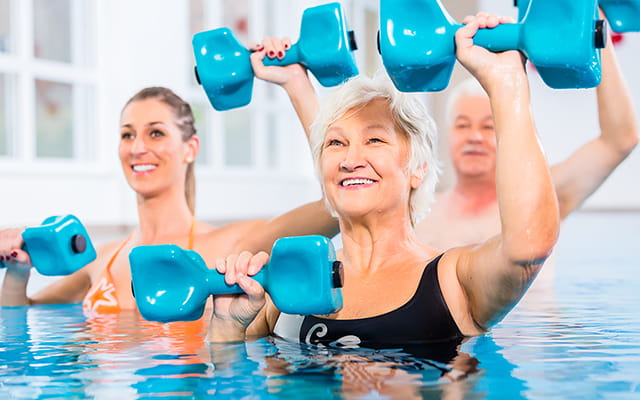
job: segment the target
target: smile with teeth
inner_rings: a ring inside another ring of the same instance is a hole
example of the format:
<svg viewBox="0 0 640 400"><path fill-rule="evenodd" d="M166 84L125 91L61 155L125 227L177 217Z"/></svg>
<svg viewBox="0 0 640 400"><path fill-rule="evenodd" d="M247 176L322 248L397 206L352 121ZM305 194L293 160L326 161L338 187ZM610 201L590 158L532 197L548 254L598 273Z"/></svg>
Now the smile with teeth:
<svg viewBox="0 0 640 400"><path fill-rule="evenodd" d="M364 178L348 178L341 181L340 185L344 187L350 186L361 185L367 185L375 183L375 181L370 179Z"/></svg>
<svg viewBox="0 0 640 400"><path fill-rule="evenodd" d="M138 165L133 165L132 168L135 172L145 172L153 170L157 167L156 165L148 164L140 164Z"/></svg>

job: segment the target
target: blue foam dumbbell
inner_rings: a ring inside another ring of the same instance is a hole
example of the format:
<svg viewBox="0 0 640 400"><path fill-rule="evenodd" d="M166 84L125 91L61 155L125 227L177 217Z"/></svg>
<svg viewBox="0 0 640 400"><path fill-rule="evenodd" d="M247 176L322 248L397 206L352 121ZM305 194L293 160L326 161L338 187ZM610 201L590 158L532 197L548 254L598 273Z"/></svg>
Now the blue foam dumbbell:
<svg viewBox="0 0 640 400"><path fill-rule="evenodd" d="M612 30L619 33L630 32L640 32L640 0L599 0L599 5L602 9Z"/></svg>
<svg viewBox="0 0 640 400"><path fill-rule="evenodd" d="M598 5L603 11L607 19L612 30L619 33L630 32L640 32L640 0L599 0ZM519 18L525 15L531 0L514 0L514 5L518 6L518 12Z"/></svg>
<svg viewBox="0 0 640 400"><path fill-rule="evenodd" d="M214 269L209 269L198 252L183 249L175 245L150 245L134 247L129 255L132 279L132 287L139 311L144 318L151 321L166 322L196 320L202 316L209 295L243 293L238 285L225 284L224 276ZM279 310L285 313L307 315L332 313L342 308L342 264L335 260L335 251L329 239L322 236L308 236L279 238L274 244L269 261L254 278L264 287Z"/></svg>
<svg viewBox="0 0 640 400"><path fill-rule="evenodd" d="M265 58L263 64L283 66L298 63L309 69L322 85L327 87L335 86L358 74L353 52L357 48L352 31L348 31L340 3L330 3L324 5L308 8L303 13L299 38L286 53L282 60ZM250 61L250 51L240 44L229 28L220 28L195 34L192 41L196 64L196 78L203 88L212 106L217 110L222 111L244 106L251 102L254 76Z"/></svg>
<svg viewBox="0 0 640 400"><path fill-rule="evenodd" d="M40 274L47 276L68 275L78 270L96 258L96 252L85 228L78 218L72 215L52 216L44 220L40 226L26 228L22 234L24 244L21 248L29 254L32 264Z"/></svg>
<svg viewBox="0 0 640 400"><path fill-rule="evenodd" d="M572 88L589 88L597 86L601 80L600 49L605 45L604 24L598 17L597 7L594 0L559 0L547 1L533 0L526 9L526 13L518 23L500 25L492 29L480 29L474 37L474 43L493 51L519 50L525 54L537 69L542 79L549 87L557 89ZM408 92L440 91L448 85L455 61L455 47L454 34L462 25L456 24L438 0L380 0L380 27L379 46L385 68L398 90Z"/></svg>

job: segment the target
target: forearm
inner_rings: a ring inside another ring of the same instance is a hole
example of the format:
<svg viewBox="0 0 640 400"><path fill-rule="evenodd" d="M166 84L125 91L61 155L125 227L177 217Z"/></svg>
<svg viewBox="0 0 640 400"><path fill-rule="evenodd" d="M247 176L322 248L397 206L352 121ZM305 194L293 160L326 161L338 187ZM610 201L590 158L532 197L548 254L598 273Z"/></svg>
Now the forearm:
<svg viewBox="0 0 640 400"><path fill-rule="evenodd" d="M525 75L510 79L504 78L505 83L495 88L491 97L496 127L497 143L497 163L496 178L502 230L502 248L513 262L524 263L539 261L547 257L556 241L558 233L559 221L557 201L547 162L540 147L530 109L529 98L529 89Z"/></svg>
<svg viewBox="0 0 640 400"><path fill-rule="evenodd" d="M304 68L300 67L292 75L291 79L282 85L287 93L299 119L303 127L308 141L310 133L310 128L317 115L319 106L319 101L315 90L308 77L307 72Z"/></svg>
<svg viewBox="0 0 640 400"><path fill-rule="evenodd" d="M13 266L6 268L5 276L3 281L2 292L0 295L0 305L4 307L10 307L30 305L31 302L27 296L27 289L30 273L29 268Z"/></svg>
<svg viewBox="0 0 640 400"><path fill-rule="evenodd" d="M626 157L638 142L638 127L632 99L616 58L611 39L609 38L606 46L602 51L602 82L596 89L601 139L622 158Z"/></svg>

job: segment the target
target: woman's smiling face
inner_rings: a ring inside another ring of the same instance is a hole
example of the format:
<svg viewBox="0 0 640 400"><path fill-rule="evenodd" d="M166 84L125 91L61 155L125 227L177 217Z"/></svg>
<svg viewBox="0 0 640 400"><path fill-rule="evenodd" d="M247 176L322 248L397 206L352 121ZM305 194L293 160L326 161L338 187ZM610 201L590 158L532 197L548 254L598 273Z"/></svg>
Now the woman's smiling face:
<svg viewBox="0 0 640 400"><path fill-rule="evenodd" d="M121 120L119 152L119 156L124 173L128 183L139 195L150 196L167 189L179 186L183 191L187 162L191 157L191 150L187 142L183 141L183 133L176 123L174 114L170 106L157 99L150 98L143 100L135 101L126 106L122 113Z"/></svg>
<svg viewBox="0 0 640 400"><path fill-rule="evenodd" d="M330 204L341 217L361 217L373 213L378 214L391 210L395 213L405 207L408 216L411 181L407 166L409 158L409 145L406 136L395 126L391 112L385 99L375 99L369 103L350 110L328 127L323 143L320 161L323 188Z"/></svg>

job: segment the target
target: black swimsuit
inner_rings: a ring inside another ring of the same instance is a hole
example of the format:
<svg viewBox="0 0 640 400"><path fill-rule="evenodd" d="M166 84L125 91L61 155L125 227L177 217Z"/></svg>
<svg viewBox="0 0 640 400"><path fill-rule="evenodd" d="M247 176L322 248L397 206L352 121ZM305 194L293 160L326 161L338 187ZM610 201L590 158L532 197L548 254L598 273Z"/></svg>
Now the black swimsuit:
<svg viewBox="0 0 640 400"><path fill-rule="evenodd" d="M308 316L304 318L300 331L299 338L302 343L333 345L343 347L356 347L380 344L404 344L447 341L459 339L463 337L455 322L443 297L438 280L437 271L437 266L442 254L429 263L425 268L416 292L407 303L395 310L378 316L359 319L337 320Z"/></svg>

